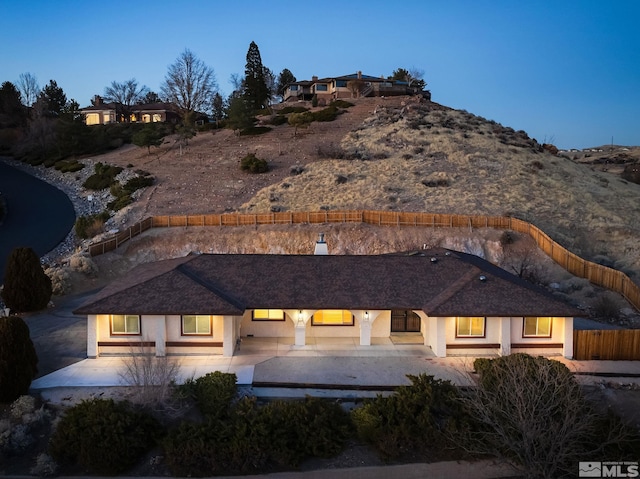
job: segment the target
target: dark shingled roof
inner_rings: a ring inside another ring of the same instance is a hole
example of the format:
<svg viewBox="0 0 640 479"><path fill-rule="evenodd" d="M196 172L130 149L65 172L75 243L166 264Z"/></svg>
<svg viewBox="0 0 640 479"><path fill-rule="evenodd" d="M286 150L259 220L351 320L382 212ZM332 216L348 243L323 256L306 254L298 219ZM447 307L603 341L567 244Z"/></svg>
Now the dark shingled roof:
<svg viewBox="0 0 640 479"><path fill-rule="evenodd" d="M74 312L80 314L205 314L240 315L247 309L406 309L423 310L430 316L576 316L578 311L544 291L478 257L442 249L405 254L369 255L268 255L201 254L141 265L129 272L127 277L106 287Z"/></svg>

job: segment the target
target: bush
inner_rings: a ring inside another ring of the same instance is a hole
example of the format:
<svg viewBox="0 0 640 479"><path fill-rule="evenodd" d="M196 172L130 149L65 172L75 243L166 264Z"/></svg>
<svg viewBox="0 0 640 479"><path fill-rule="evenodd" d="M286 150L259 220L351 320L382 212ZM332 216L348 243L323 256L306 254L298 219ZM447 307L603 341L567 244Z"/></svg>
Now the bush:
<svg viewBox="0 0 640 479"><path fill-rule="evenodd" d="M77 218L74 227L75 232L78 237L84 239L90 238L102 232L105 222L110 218L110 214L106 211L97 214L85 216L81 216Z"/></svg>
<svg viewBox="0 0 640 479"><path fill-rule="evenodd" d="M343 111L331 106L312 113L313 121L324 122L334 121Z"/></svg>
<svg viewBox="0 0 640 479"><path fill-rule="evenodd" d="M373 445L384 459L396 459L410 453L432 451L441 454L447 449L457 447L452 438L457 433L466 429L468 421L458 400L458 390L448 381L438 380L431 376L421 374L417 376L408 376L413 385L398 388L393 395L386 397L379 396L374 400L369 400L360 408L353 411L351 415L359 437L364 441Z"/></svg>
<svg viewBox="0 0 640 479"><path fill-rule="evenodd" d="M155 443L162 431L157 421L147 414L133 411L128 404L111 400L96 399L88 401L84 401L68 410L60 421L50 440L49 453L61 465L79 465L91 473L114 475L122 473L134 465Z"/></svg>
<svg viewBox="0 0 640 479"><path fill-rule="evenodd" d="M329 105L329 107L342 108L348 108L354 106L354 104L350 102L343 100L339 99L332 101Z"/></svg>
<svg viewBox="0 0 640 479"><path fill-rule="evenodd" d="M310 109L300 106L288 106L276 111L280 115L286 115L292 113L302 113L307 111Z"/></svg>
<svg viewBox="0 0 640 479"><path fill-rule="evenodd" d="M19 247L12 250L7 261L2 298L7 307L14 311L24 312L40 310L46 307L52 295L51 281L45 273L35 252L29 247Z"/></svg>
<svg viewBox="0 0 640 479"><path fill-rule="evenodd" d="M132 178L127 181L123 187L123 190L130 194L134 192L139 189L147 187L152 186L154 182L154 178L148 175L142 176L137 176Z"/></svg>
<svg viewBox="0 0 640 479"><path fill-rule="evenodd" d="M236 384L237 378L235 374L216 371L205 375L194 380L188 380L179 388L182 393L195 399L201 412L206 416L218 418L227 416L230 408L237 394L237 388Z"/></svg>
<svg viewBox="0 0 640 479"><path fill-rule="evenodd" d="M308 398L304 401L275 401L263 407L257 407L255 398L244 398L228 410L226 417L208 417L204 424L183 423L169 434L164 442L164 448L171 474L182 476L207 476L225 474L244 474L262 471L268 465L283 467L297 466L301 460L310 456L327 457L334 455L341 450L351 431L349 417L338 404L314 398Z"/></svg>
<svg viewBox="0 0 640 479"><path fill-rule="evenodd" d="M247 136L258 135L267 133L272 130L271 129L270 127L264 126L252 126L247 128L240 130L239 136Z"/></svg>
<svg viewBox="0 0 640 479"><path fill-rule="evenodd" d="M0 403L9 403L21 396L27 394L32 380L36 376L38 359L27 325L21 318L14 316L9 317L0 317Z"/></svg>
<svg viewBox="0 0 640 479"><path fill-rule="evenodd" d="M318 99L317 95L314 94L312 98L311 104L312 102L312 107L314 107L314 108L318 106Z"/></svg>
<svg viewBox="0 0 640 479"><path fill-rule="evenodd" d="M185 422L169 433L163 444L167 465L173 475L186 477L237 474L244 474L262 471L268 462L269 436L254 398L244 398L235 407L232 414L227 410L228 416L224 419L209 417L204 424L196 424Z"/></svg>
<svg viewBox="0 0 640 479"><path fill-rule="evenodd" d="M629 454L628 447L637 447L637 433L631 435L618 420L596 412L585 398L579 385L568 368L558 361L520 353L493 359L476 359L474 366L479 375L478 387L463 400L470 414L479 422L470 439L469 446L479 452L497 456L519 467L527 477L542 477L549 478L573 476L576 465L582 458L605 456L613 460L623 460L625 455Z"/></svg>
<svg viewBox="0 0 640 479"><path fill-rule="evenodd" d="M351 436L352 426L349 416L337 403L307 396L304 401L278 401L272 402L263 407L262 412L266 429L269 433L268 438L269 455L273 461L282 466L296 466L304 459L311 457L331 457L337 454L343 449L347 439Z"/></svg>
<svg viewBox="0 0 640 479"><path fill-rule="evenodd" d="M281 114L278 114L269 119L269 124L276 126L283 125L281 124L285 124L289 121L288 120L286 116Z"/></svg>
<svg viewBox="0 0 640 479"><path fill-rule="evenodd" d="M94 174L88 177L83 184L84 188L92 190L101 190L110 187L115 181L115 177L122 171L122 167L107 165L100 162L97 162L94 168L95 170Z"/></svg>
<svg viewBox="0 0 640 479"><path fill-rule="evenodd" d="M71 172L76 172L84 168L86 166L76 160L60 160L55 163L54 166L55 169L64 173Z"/></svg>
<svg viewBox="0 0 640 479"><path fill-rule="evenodd" d="M263 159L258 159L252 152L241 159L241 170L246 171L253 173L260 173L267 172L269 169L267 161Z"/></svg>

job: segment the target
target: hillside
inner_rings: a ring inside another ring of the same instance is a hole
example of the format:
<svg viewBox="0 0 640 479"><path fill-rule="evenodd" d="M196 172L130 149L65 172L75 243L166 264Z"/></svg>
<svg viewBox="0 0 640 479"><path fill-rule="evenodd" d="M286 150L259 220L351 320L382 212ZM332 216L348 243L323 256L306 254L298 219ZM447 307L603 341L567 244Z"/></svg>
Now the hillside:
<svg viewBox="0 0 640 479"><path fill-rule="evenodd" d="M148 171L158 180L128 212L124 223L128 224L148 215L215 213L229 211L260 212L297 210L344 209L380 209L468 214L511 215L535 223L563 245L586 258L621 269L632 276L640 271L640 185L623 180L615 169L592 164L584 152L553 154L543 149L526 134L466 112L411 98L373 98L358 100L333 122L315 123L294 135L294 129L286 124L274 127L269 133L256 136L239 136L228 130L200 133L181 154L169 138L161 148L148 155L145 148L128 147L100 157L100 161ZM268 161L271 169L267 174L252 175L240 172L239 159L251 152ZM640 148L626 149L629 162L639 156ZM592 155L615 155L621 153L608 147L607 152Z"/></svg>

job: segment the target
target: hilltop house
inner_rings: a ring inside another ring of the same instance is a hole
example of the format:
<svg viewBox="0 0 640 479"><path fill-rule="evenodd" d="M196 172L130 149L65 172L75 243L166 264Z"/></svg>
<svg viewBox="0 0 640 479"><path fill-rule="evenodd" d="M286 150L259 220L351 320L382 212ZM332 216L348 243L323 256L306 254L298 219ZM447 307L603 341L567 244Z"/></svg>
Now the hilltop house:
<svg viewBox="0 0 640 479"><path fill-rule="evenodd" d="M85 125L92 125L126 122L128 115L128 122L135 122L150 123L163 122L177 123L180 119L180 115L177 109L173 104L163 102L135 105L127 109L124 105L115 102L109 103L104 103L100 97L96 96L93 106L83 108L80 110L84 117Z"/></svg>
<svg viewBox="0 0 640 479"><path fill-rule="evenodd" d="M308 337L340 338L357 337L361 346L376 348L376 338L388 338L398 333L414 332L439 358L452 354L508 354L513 351L563 355L569 358L573 356L573 317L577 311L545 291L476 256L443 249L384 255L328 255L326 244L321 236L314 255L230 254L200 254L140 265L123 278L104 288L74 312L88 316L88 357L127 352L138 343L154 348L157 356L172 354L220 354L232 357L240 337L291 337L293 345L304 346Z"/></svg>
<svg viewBox="0 0 640 479"><path fill-rule="evenodd" d="M334 77L320 78L313 76L311 81L306 80L293 82L286 87L283 97L283 101L311 100L315 95L321 104L337 99L374 96L392 96L421 94L426 95L430 100L430 93L410 86L407 82L366 75L359 71L353 74Z"/></svg>

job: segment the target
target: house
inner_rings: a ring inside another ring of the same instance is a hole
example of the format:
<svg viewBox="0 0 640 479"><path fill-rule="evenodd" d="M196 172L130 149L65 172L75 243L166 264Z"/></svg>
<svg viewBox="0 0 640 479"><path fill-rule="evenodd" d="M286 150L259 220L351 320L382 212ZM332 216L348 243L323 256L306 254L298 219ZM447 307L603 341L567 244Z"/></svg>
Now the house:
<svg viewBox="0 0 640 479"><path fill-rule="evenodd" d="M311 81L306 80L293 82L286 87L283 97L283 101L311 100L315 95L321 105L336 99L375 96L388 96L411 95L419 93L425 95L430 99L429 91L422 91L410 86L407 82L366 75L359 71L353 74L334 77L320 78L313 76Z"/></svg>
<svg viewBox="0 0 640 479"><path fill-rule="evenodd" d="M241 337L289 337L294 345L304 346L308 337L340 338L349 337L359 338L359 345L376 348L376 339L411 332L422 337L421 341L440 357L452 354L508 354L513 351L563 355L569 358L573 356L573 318L577 311L545 291L476 256L444 249L401 254L371 255L347 255L199 254L140 265L123 278L104 288L74 312L88 316L88 357L96 357L102 354L127 353L131 347L140 344L154 348L157 356L172 354L220 354L231 357ZM326 253L326 244L322 238L317 242L317 253Z"/></svg>
<svg viewBox="0 0 640 479"><path fill-rule="evenodd" d="M161 102L147 104L135 105L128 107L119 103L104 103L101 97L96 96L94 100L94 105L81 109L86 125L91 125L117 123L125 122L128 117L130 123L140 122L143 123L151 123L162 122L177 123L180 119L180 114L177 108L171 103Z"/></svg>

